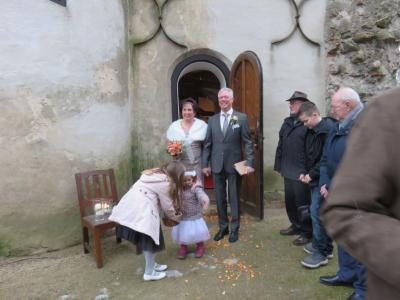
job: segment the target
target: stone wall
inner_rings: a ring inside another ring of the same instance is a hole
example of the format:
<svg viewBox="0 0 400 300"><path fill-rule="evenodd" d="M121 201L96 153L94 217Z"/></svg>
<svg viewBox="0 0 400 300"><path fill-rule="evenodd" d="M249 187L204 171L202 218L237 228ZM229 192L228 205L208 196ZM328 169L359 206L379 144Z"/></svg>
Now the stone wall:
<svg viewBox="0 0 400 300"><path fill-rule="evenodd" d="M0 101L1 105L0 122L0 204L0 255L15 255L60 248L79 242L81 238L80 223L74 173L101 168L115 168L120 194L125 191L130 181L130 103L128 97L128 57L124 9L125 1L101 1L95 0L69 1L66 8L47 0L20 0L16 1L2 1L0 5Z"/></svg>
<svg viewBox="0 0 400 300"><path fill-rule="evenodd" d="M328 68L327 89L327 98L340 86L350 86L360 93L361 97L365 100L380 91L393 87L397 84L396 79L396 73L400 66L400 51L399 47L400 37L400 0L383 0L379 1L367 0L348 1L344 0L331 0L328 4L326 22L326 43Z"/></svg>

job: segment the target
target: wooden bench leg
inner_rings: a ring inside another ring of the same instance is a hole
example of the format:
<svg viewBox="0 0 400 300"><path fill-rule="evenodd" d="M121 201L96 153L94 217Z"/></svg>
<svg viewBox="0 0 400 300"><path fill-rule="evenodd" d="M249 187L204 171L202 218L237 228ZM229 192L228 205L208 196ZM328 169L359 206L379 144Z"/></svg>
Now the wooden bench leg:
<svg viewBox="0 0 400 300"><path fill-rule="evenodd" d="M95 256L96 264L98 268L102 268L103 266L102 256L101 241L101 231L100 231L95 228L93 231L94 244Z"/></svg>
<svg viewBox="0 0 400 300"><path fill-rule="evenodd" d="M85 254L89 253L89 249L87 249L87 245L89 245L89 237L88 228L86 227L82 227L83 241L83 246L84 250L83 248Z"/></svg>

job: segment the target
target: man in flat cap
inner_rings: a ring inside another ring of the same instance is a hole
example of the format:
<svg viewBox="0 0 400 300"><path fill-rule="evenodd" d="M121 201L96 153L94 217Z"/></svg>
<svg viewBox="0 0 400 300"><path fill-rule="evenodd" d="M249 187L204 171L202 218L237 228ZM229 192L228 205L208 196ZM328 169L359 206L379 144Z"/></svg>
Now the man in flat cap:
<svg viewBox="0 0 400 300"><path fill-rule="evenodd" d="M306 164L305 141L307 129L298 119L298 112L302 104L309 101L306 94L296 90L291 97L285 101L289 101L290 116L284 119L283 124L279 133L279 141L276 152L275 163L274 170L284 177L285 204L288 217L291 224L288 228L280 231L280 235L300 235L293 242L293 244L299 246L307 244L310 240L312 235L312 229L310 221L300 218L299 207L305 207L311 203L309 186L299 180L299 176L306 173Z"/></svg>

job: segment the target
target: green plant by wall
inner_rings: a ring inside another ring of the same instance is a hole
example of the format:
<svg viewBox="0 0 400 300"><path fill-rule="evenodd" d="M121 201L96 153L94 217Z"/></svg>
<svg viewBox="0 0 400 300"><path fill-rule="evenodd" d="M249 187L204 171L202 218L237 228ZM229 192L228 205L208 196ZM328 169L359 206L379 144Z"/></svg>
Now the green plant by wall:
<svg viewBox="0 0 400 300"><path fill-rule="evenodd" d="M120 198L127 192L133 181L132 178L132 171L131 173L132 165L132 160L129 154L127 156L123 158L119 161L115 170L115 176L117 188L118 196Z"/></svg>
<svg viewBox="0 0 400 300"><path fill-rule="evenodd" d="M0 256L9 256L11 248L11 246L8 238L3 235L1 235L0 238Z"/></svg>
<svg viewBox="0 0 400 300"><path fill-rule="evenodd" d="M283 180L281 176L275 172L271 166L264 168L264 197L267 203L273 201L282 201L284 196L283 189Z"/></svg>

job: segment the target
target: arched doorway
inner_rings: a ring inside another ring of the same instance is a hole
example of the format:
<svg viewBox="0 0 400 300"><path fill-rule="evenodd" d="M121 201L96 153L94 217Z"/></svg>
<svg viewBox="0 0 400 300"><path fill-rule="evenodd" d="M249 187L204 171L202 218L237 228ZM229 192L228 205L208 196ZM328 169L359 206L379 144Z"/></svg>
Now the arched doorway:
<svg viewBox="0 0 400 300"><path fill-rule="evenodd" d="M178 83L179 99L192 98L196 100L198 104L199 110L197 114L198 118L208 122L208 118L214 114L218 111L217 94L221 86L221 84L217 77L211 71L205 70L200 70L198 71L193 71L182 76Z"/></svg>
<svg viewBox="0 0 400 300"><path fill-rule="evenodd" d="M220 88L226 87L229 77L229 70L225 63L210 55L200 54L191 56L187 58L177 65L171 78L171 88L172 119L175 120L180 117L179 106L180 100L190 97L196 100L199 109L197 115L198 118L207 122L209 117L213 115L219 111L218 100L217 94ZM204 184L205 188L209 189L213 188L213 184L211 176L205 178Z"/></svg>
<svg viewBox="0 0 400 300"><path fill-rule="evenodd" d="M172 120L177 120L179 117L179 100L191 97L197 101L200 109L198 117L206 120L208 116L218 112L217 94L219 89L228 85L229 77L229 70L226 64L221 60L213 56L205 54L195 54L185 59L176 66L171 77L171 94Z"/></svg>
<svg viewBox="0 0 400 300"><path fill-rule="evenodd" d="M232 88L235 94L234 109L246 113L248 117L250 130L254 144L255 161L254 165L255 169L255 173L245 176L243 181L241 197L241 203L243 211L263 219L264 215L263 188L263 128L262 103L263 99L262 86L262 73L261 64L256 54L250 51L246 51L238 56L232 66L232 70L229 70L226 64L221 60L211 55L203 54L197 54L187 57L176 66L171 77L171 93L172 119L176 121L179 117L179 100L190 97L196 100L200 109L197 117L207 121L208 117L219 111L217 94L220 88L228 86ZM206 178L204 183L206 188L212 187L212 181L209 186Z"/></svg>

